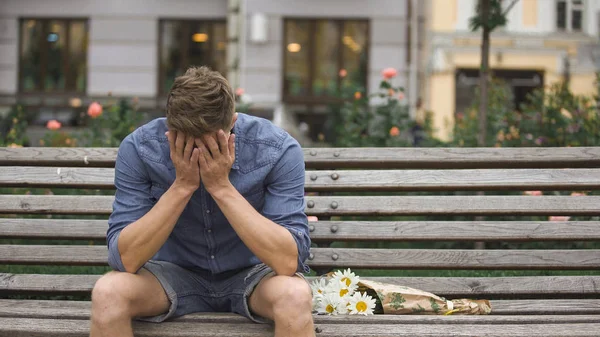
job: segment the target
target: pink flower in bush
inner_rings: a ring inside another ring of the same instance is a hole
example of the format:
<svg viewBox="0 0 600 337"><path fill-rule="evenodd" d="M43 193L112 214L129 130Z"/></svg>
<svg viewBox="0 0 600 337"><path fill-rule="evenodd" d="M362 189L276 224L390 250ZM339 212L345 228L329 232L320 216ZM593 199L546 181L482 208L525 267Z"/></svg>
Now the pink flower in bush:
<svg viewBox="0 0 600 337"><path fill-rule="evenodd" d="M339 73L339 77L343 78L347 76L347 70L345 69L340 69Z"/></svg>
<svg viewBox="0 0 600 337"><path fill-rule="evenodd" d="M382 76L387 80L388 80L397 76L397 70L394 68L385 68L382 72Z"/></svg>
<svg viewBox="0 0 600 337"><path fill-rule="evenodd" d="M570 196L584 196L588 195L586 193L578 192L574 192L570 194L572 195Z"/></svg>
<svg viewBox="0 0 600 337"><path fill-rule="evenodd" d="M525 195L534 196L542 196L543 194L543 192L541 191L525 191L524 193Z"/></svg>
<svg viewBox="0 0 600 337"><path fill-rule="evenodd" d="M94 119L98 117L102 114L103 109L101 105L97 102L94 102L89 105L87 115Z"/></svg>
<svg viewBox="0 0 600 337"><path fill-rule="evenodd" d="M309 222L316 222L318 221L318 217L316 216L309 216L307 217Z"/></svg>
<svg viewBox="0 0 600 337"><path fill-rule="evenodd" d="M244 89L240 87L241 88L237 88L235 92L236 96L242 96L245 92L245 90Z"/></svg>
<svg viewBox="0 0 600 337"><path fill-rule="evenodd" d="M554 222L560 222L569 221L570 217L568 216L550 216L549 219L549 221Z"/></svg>
<svg viewBox="0 0 600 337"><path fill-rule="evenodd" d="M389 136L396 137L400 135L400 131L398 127L394 126L390 129L389 134L391 135Z"/></svg>
<svg viewBox="0 0 600 337"><path fill-rule="evenodd" d="M54 131L60 129L62 125L61 123L56 120L50 120L49 122L48 120L46 127L50 130Z"/></svg>
<svg viewBox="0 0 600 337"><path fill-rule="evenodd" d="M399 100L403 100L405 96L403 92L399 92L398 97Z"/></svg>

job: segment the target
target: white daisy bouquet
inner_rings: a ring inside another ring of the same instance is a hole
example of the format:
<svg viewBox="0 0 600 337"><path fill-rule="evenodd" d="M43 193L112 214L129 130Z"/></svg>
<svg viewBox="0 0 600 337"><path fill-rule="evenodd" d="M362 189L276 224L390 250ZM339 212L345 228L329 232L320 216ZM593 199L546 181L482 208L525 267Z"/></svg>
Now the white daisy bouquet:
<svg viewBox="0 0 600 337"><path fill-rule="evenodd" d="M359 277L349 269L342 271L336 271L328 277L316 279L311 285L313 293L313 307L319 314L334 315L372 315L376 305L376 300L365 292L358 291Z"/></svg>

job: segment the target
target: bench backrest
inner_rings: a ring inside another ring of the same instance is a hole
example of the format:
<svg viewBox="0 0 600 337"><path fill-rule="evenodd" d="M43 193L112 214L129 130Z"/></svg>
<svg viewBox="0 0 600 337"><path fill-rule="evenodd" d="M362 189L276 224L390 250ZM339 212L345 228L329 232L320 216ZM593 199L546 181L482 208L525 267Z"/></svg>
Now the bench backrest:
<svg viewBox="0 0 600 337"><path fill-rule="evenodd" d="M314 245L308 263L314 269L322 272L335 268L407 270L572 270L575 275L600 268L600 250L594 249L600 237L600 195L570 196L571 191L600 191L600 148L309 148L304 150L306 167L306 213L320 218L309 223ZM0 148L0 241L0 265L106 266L107 251L104 243L107 226L106 219L112 208L115 148ZM416 277L400 279L402 283L447 296L482 296L490 298L521 297L528 298L600 296L599 278L574 276L566 278L546 279L542 284L530 277L512 278L510 282L500 277L489 278L471 277L438 278ZM65 271L51 269L51 275L0 274L0 293L76 294L89 292L98 275L54 275ZM533 243L555 242L566 249L531 248L503 249L507 243ZM549 216L579 216L581 221L548 221ZM487 242L495 249L472 249L475 242ZM543 196L524 195L523 191L546 191ZM74 189L87 191L87 195L71 195ZM44 189L54 189L54 194L46 194ZM529 216L542 216L533 221Z"/></svg>

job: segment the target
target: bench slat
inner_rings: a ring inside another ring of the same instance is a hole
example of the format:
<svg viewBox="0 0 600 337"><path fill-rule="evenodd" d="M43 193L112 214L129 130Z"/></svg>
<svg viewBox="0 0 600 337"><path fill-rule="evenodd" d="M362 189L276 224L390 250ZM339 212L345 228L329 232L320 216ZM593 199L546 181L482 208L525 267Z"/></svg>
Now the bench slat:
<svg viewBox="0 0 600 337"><path fill-rule="evenodd" d="M369 279L385 283L401 285L424 290L450 298L465 297L479 297L491 299L502 298L541 298L545 299L556 298L595 298L600 297L600 290L597 286L600 282L600 276L535 276L531 277L367 277ZM0 294L48 294L52 295L65 294L89 294L100 275L56 275L34 274L0 274ZM315 277L308 277L308 281L313 281Z"/></svg>
<svg viewBox="0 0 600 337"><path fill-rule="evenodd" d="M600 327L600 323L538 324L511 324L507 325L487 324L440 324L433 327L429 324L408 324L404 325L390 324L327 324L321 323L317 325L320 330L319 335L337 337L355 336L368 337L390 336L397 337L419 336L426 337L440 337L440 330L445 335L458 337L469 336L509 337L520 336L543 337L596 337ZM133 326L136 336L143 336L214 337L227 336L265 337L273 335L273 326L268 324L253 324L248 321L247 323L235 324L204 323L200 325L192 322L169 322L158 324L139 322L134 322ZM67 336L71 337L88 336L90 325L89 321L72 320L39 319L17 318L0 318L0 331L15 337L35 337L39 336L50 337L60 337Z"/></svg>
<svg viewBox="0 0 600 337"><path fill-rule="evenodd" d="M396 169L414 168L418 169L489 168L600 168L600 147L577 147L575 148L307 148L303 149L307 168L333 169L346 168L378 168ZM0 166L65 166L88 167L113 167L118 148L42 148L30 147L28 148L0 148Z"/></svg>
<svg viewBox="0 0 600 337"><path fill-rule="evenodd" d="M439 269L443 270L466 269L485 269L544 270L548 269L565 270L589 270L600 269L600 250L587 249L583 250L448 250L426 249L376 249L342 248L311 248L313 258L307 262L312 268L327 267L377 269ZM0 264L21 264L84 265L107 265L107 250L106 246L18 245L0 245Z"/></svg>
<svg viewBox="0 0 600 337"><path fill-rule="evenodd" d="M371 170L306 171L305 191L437 191L472 190L591 190L600 188L600 169L531 169L497 170L484 169L480 170ZM62 187L96 189L114 189L114 168L42 167L12 166L3 168L0 177L0 186L13 187L34 187L47 188Z"/></svg>
<svg viewBox="0 0 600 337"><path fill-rule="evenodd" d="M591 241L600 240L600 221L544 222L520 221L484 221L480 222L456 221L320 221L310 223L310 235L313 242L332 241L396 241L400 242L413 241ZM44 219L10 218L0 218L0 238L61 239L104 240L106 236L107 220Z"/></svg>
<svg viewBox="0 0 600 337"><path fill-rule="evenodd" d="M600 215L600 196L571 197L567 196L545 196L541 197L523 196L307 196L307 215L461 215L586 215L595 216ZM0 195L0 214L102 214L107 215L112 212L113 196L76 196L54 195Z"/></svg>
<svg viewBox="0 0 600 337"><path fill-rule="evenodd" d="M355 316L336 316L314 315L315 324L443 324L538 324L542 322L547 324L568 323L598 323L599 317L591 314L579 315L568 314L550 315L530 315L526 316L506 315L492 315L479 316L461 315L440 316L436 315L376 315L367 317L359 315ZM86 320L90 318L91 303L87 301L24 300L0 299L0 317L51 319L81 319ZM240 324L249 323L245 317L230 313L194 313L175 319L176 322L214 323L227 324ZM501 311L506 308L507 301L492 301L493 310L499 305ZM589 299L578 304L589 304Z"/></svg>

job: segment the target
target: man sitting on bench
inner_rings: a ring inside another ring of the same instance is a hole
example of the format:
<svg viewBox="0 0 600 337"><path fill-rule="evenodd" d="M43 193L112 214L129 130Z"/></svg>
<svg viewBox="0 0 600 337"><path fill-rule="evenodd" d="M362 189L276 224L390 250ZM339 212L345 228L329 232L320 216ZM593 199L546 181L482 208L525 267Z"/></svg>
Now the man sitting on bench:
<svg viewBox="0 0 600 337"><path fill-rule="evenodd" d="M165 118L158 118L144 125L125 138L119 149L115 171L116 194L107 234L110 266L115 269L98 280L92 293L91 336L133 336L131 319L157 322L195 312L234 312L260 323L275 322L275 336L314 336L311 289L300 273L309 271L305 263L308 256L310 244L304 198L305 169L302 148L290 135L267 120L235 112L234 93L225 78L205 67L193 67L176 79L169 93Z"/></svg>

